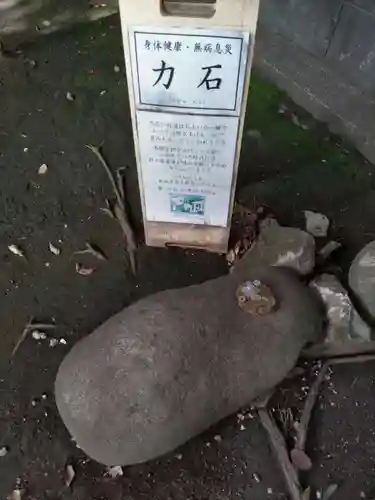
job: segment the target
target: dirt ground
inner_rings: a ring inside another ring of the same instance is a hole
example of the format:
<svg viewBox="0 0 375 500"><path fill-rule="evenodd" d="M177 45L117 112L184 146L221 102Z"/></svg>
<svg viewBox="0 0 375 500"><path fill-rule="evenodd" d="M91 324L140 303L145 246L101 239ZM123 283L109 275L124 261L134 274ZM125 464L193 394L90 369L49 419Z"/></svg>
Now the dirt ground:
<svg viewBox="0 0 375 500"><path fill-rule="evenodd" d="M0 342L1 350L0 407L0 446L6 446L9 452L0 459L0 497L5 499L18 483L27 488L23 500L40 499L193 499L286 499L284 484L260 424L251 412L243 412L245 419L235 415L173 453L151 463L125 469L123 477L114 480L104 476L105 468L91 461L71 441L57 414L52 395L55 372L66 351L79 339L118 310L144 296L160 290L201 282L227 272L225 258L201 252L153 249L143 246L140 207L119 25L116 16L90 25L79 26L70 32L55 34L25 46L17 57L0 59ZM238 200L250 207L267 204L283 223L303 224L303 209L323 211L332 221L331 236L345 244L333 266L342 278L351 259L364 243L374 238L373 216L375 205L373 168L338 138L293 106L279 91L254 74L239 175ZM335 482L340 487L331 500L370 498L375 494L374 469L375 450L373 425L375 414L373 363L337 367L324 388L309 435L309 447L315 466L306 481L321 489ZM112 168L126 167L126 195L139 241L137 278L131 274L121 232L114 221L100 210L113 193L103 170L85 144L99 145L104 141L103 150ZM29 336L12 359L11 352L30 317L57 324L48 335L67 342L50 348L48 339L37 341ZM297 407L303 382L281 388L274 412ZM109 259L104 262L74 253L85 248L86 241L99 246ZM64 486L64 470L67 464L73 464L77 475L70 489ZM74 271L76 262L97 269L91 276L81 276ZM7 246L14 244L24 251L26 259L10 253ZM49 252L49 241L61 250L60 256ZM45 175L37 175L41 164L48 166ZM66 99L68 91L75 99Z"/></svg>

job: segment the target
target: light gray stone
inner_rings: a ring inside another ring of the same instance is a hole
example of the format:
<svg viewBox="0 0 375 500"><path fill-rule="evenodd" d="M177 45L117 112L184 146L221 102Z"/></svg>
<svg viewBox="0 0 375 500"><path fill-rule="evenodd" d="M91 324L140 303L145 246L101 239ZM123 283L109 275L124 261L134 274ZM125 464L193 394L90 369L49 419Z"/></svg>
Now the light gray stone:
<svg viewBox="0 0 375 500"><path fill-rule="evenodd" d="M250 265L255 269L260 267L275 266L294 268L299 274L304 275L308 274L314 269L315 263L315 240L311 235L297 228L280 226L275 219L267 218L265 222L261 224L259 237L248 252L246 254L249 258L244 265ZM241 268L243 259L235 266Z"/></svg>
<svg viewBox="0 0 375 500"><path fill-rule="evenodd" d="M349 284L352 289L363 306L375 321L375 241L372 241L359 252L355 258L350 268L349 275Z"/></svg>
<svg viewBox="0 0 375 500"><path fill-rule="evenodd" d="M328 274L324 274L315 278L309 285L318 292L325 307L327 323L326 336L326 342L344 342L356 339L360 339L365 341L371 339L371 331L369 326L364 322L355 309L347 291L336 277L336 276Z"/></svg>
<svg viewBox="0 0 375 500"><path fill-rule="evenodd" d="M242 266L241 271L235 267L233 274L198 285L176 290L167 290L141 300L111 318L90 335L77 343L63 361L59 369L55 385L56 402L63 420L79 447L94 459L107 465L126 465L146 461L172 450L227 416L237 411L255 398L278 384L294 366L305 343L321 338L323 316L320 303L310 288L300 283L295 273L290 270L273 268L252 272ZM250 315L240 307L236 295L239 286L247 280L257 280L269 287L276 298L276 310L266 315Z"/></svg>
<svg viewBox="0 0 375 500"><path fill-rule="evenodd" d="M315 212L309 211L304 211L306 222L306 231L316 237L325 237L328 231L330 223L328 218L323 214Z"/></svg>
<svg viewBox="0 0 375 500"><path fill-rule="evenodd" d="M372 341L372 330L370 326L365 322L354 308L353 309L350 327L351 337L357 340Z"/></svg>

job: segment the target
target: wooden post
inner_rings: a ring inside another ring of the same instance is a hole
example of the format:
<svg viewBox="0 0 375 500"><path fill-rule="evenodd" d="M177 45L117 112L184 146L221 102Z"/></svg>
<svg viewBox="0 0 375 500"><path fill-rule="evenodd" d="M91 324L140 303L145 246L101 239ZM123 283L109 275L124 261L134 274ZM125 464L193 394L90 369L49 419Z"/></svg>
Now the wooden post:
<svg viewBox="0 0 375 500"><path fill-rule="evenodd" d="M120 0L121 21L139 181L141 196L146 243L151 246L178 246L203 249L224 254L227 249L249 83L258 11L259 0L163 0Z"/></svg>

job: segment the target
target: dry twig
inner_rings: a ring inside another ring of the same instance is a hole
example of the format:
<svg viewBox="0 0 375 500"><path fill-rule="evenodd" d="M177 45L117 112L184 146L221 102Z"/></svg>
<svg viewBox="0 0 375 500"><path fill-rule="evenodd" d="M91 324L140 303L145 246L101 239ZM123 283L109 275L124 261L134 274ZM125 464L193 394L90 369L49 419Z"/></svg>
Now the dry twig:
<svg viewBox="0 0 375 500"><path fill-rule="evenodd" d="M23 343L26 339L29 332L33 330L42 330L51 329L55 328L55 325L42 323L35 323L33 322L33 318L31 317L25 326L23 331L17 342L14 347L11 354L11 357L14 357L17 352Z"/></svg>
<svg viewBox="0 0 375 500"><path fill-rule="evenodd" d="M301 450L305 450L305 446L308 428L312 412L318 397L321 384L323 382L329 366L329 361L323 365L323 366L311 387L303 408L302 413L300 420L296 429L297 436L296 443L295 447Z"/></svg>
<svg viewBox="0 0 375 500"><path fill-rule="evenodd" d="M125 206L125 201L123 193L122 177L120 183L120 173L117 171L117 179L116 179L107 162L101 153L100 148L92 145L87 145L85 146L94 153L105 170L112 186L116 198L116 202L113 208L113 211L119 223L126 240L127 251L129 255L130 262L133 273L136 274L136 261L135 257L136 247L136 243L133 229L130 222Z"/></svg>
<svg viewBox="0 0 375 500"><path fill-rule="evenodd" d="M290 460L289 457L285 440L273 419L265 408L259 408L257 411L261 422L269 437L272 446L276 455L288 489L290 496L292 500L303 500L302 490L297 473Z"/></svg>
<svg viewBox="0 0 375 500"><path fill-rule="evenodd" d="M91 245L88 241L85 245L87 247L83 250L77 251L73 253L77 255L82 254L90 254L97 258L99 260L103 260L103 261L107 260L107 258L103 251L96 246Z"/></svg>

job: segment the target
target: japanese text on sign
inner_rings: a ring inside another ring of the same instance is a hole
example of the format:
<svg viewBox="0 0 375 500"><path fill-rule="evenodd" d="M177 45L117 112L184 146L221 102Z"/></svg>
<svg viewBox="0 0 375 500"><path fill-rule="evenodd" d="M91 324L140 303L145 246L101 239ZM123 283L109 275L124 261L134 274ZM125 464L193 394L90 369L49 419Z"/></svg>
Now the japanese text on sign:
<svg viewBox="0 0 375 500"><path fill-rule="evenodd" d="M132 63L136 84L135 89L139 109L167 108L186 109L196 113L212 114L216 113L239 116L242 99L248 39L245 33L238 33L225 35L207 34L201 30L189 34L134 31L131 38L133 53Z"/></svg>
<svg viewBox="0 0 375 500"><path fill-rule="evenodd" d="M138 126L141 156L142 174L147 220L174 222L187 222L197 224L207 224L226 227L227 222L237 135L238 119L231 117L221 117L182 115L148 112L138 112Z"/></svg>
<svg viewBox="0 0 375 500"><path fill-rule="evenodd" d="M184 46L182 42L178 40L174 42L167 40L162 43L159 39L150 40L146 38L145 43L145 49L149 50L170 52L173 51L180 52L184 50L192 50L196 53L204 52L209 53L224 54L233 55L232 43L225 43L225 45L218 42L217 44L197 42Z"/></svg>

